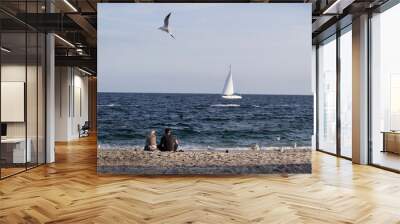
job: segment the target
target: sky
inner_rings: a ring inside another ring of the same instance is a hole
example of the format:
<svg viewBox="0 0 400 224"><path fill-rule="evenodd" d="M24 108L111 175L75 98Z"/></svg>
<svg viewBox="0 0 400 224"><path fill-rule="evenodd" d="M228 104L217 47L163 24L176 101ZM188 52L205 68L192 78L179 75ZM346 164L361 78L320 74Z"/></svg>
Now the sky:
<svg viewBox="0 0 400 224"><path fill-rule="evenodd" d="M235 91L241 94L292 94L311 95L311 4L247 4L154 4L144 3L140 4L100 3L98 9L98 83L100 92L180 93L221 93L231 64ZM176 39L172 39L168 34L156 29L163 25L164 17L172 11L169 23L170 28Z"/></svg>

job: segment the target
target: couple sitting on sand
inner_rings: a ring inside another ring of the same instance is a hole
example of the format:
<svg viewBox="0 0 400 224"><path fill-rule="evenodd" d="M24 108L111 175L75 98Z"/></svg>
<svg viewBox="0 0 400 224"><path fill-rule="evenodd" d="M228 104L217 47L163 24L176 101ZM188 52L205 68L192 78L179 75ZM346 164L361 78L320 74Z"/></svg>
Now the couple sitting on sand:
<svg viewBox="0 0 400 224"><path fill-rule="evenodd" d="M166 128L164 132L165 132L161 140L159 145L157 145L156 132L155 130L151 130L150 134L147 136L146 140L146 144L144 150L147 151L154 151L158 149L158 150L163 151L177 151L179 142L178 142L177 138L173 135L172 136L172 132L170 128Z"/></svg>

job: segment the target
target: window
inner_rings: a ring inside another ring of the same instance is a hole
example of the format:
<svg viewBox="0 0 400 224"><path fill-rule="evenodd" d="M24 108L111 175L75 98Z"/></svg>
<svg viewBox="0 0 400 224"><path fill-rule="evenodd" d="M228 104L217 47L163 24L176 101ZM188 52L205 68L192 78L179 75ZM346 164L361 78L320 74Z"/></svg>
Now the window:
<svg viewBox="0 0 400 224"><path fill-rule="evenodd" d="M319 120L318 125L318 139L319 149L325 151L332 153L336 153L336 36L333 36L323 43L319 45L318 52L318 95L319 93L318 102L318 115Z"/></svg>
<svg viewBox="0 0 400 224"><path fill-rule="evenodd" d="M0 67L0 87L1 93L0 102L2 137L0 147L0 178L4 178L11 175L18 173L45 163L45 57L45 35L37 30L17 21L7 15L0 13L0 20L7 20L8 23L0 22L0 44L1 48ZM43 12L44 1L36 1L34 2L19 2L16 10L20 13L39 13ZM14 2L1 2L0 6L11 4ZM12 26L8 25L13 20Z"/></svg>
<svg viewBox="0 0 400 224"><path fill-rule="evenodd" d="M400 100L400 65L399 61L400 53L400 32L398 32L398 25L400 22L400 5L397 5L380 14L376 14L371 18L372 46L372 52L371 95L370 99L371 109L370 114L371 118L371 138L372 142L371 155L371 159L373 164L393 169L400 170Z"/></svg>
<svg viewBox="0 0 400 224"><path fill-rule="evenodd" d="M340 123L341 121L340 128L340 141L341 145L340 150L342 156L350 158L352 157L352 37L351 26L342 31L340 38Z"/></svg>

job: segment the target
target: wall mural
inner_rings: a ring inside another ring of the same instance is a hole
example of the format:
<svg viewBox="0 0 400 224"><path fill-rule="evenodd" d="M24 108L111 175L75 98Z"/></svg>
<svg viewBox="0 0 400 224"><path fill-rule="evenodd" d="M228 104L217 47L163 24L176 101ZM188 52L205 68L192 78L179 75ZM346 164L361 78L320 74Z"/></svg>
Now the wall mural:
<svg viewBox="0 0 400 224"><path fill-rule="evenodd" d="M311 173L311 139L313 132L313 99L311 87L311 5L307 4L123 4L101 3L98 8L98 79L99 87L97 107L98 131L98 173L136 174L237 174Z"/></svg>

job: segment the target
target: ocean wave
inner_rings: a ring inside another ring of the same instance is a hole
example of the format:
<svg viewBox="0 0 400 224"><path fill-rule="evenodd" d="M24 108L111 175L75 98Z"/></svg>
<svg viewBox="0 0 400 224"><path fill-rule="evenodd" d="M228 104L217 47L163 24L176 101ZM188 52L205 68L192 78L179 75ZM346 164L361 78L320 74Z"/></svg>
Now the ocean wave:
<svg viewBox="0 0 400 224"><path fill-rule="evenodd" d="M215 104L211 105L211 107L240 107L240 105L238 104Z"/></svg>
<svg viewBox="0 0 400 224"><path fill-rule="evenodd" d="M245 147L215 147L196 145L183 145L185 146L181 146L177 149L185 151L197 151L195 150L202 151L206 150L209 151L239 151L252 150L251 146ZM128 145L108 144L101 144L97 146L101 150L132 150L132 149L136 150L140 150L144 148L144 145ZM290 146L270 146L266 147L260 147L260 150L273 150L292 149L311 149L311 146L300 146L296 147Z"/></svg>
<svg viewBox="0 0 400 224"><path fill-rule="evenodd" d="M163 134L166 127L172 128L174 134L180 141L184 150L188 147L193 149L212 147L247 147L252 143L257 143L262 147L272 146L293 145L296 140L298 146L311 144L313 111L313 101L311 96L306 99L288 96L247 96L245 100L239 101L221 100L220 95L170 94L171 98L167 102L163 94L106 94L100 93L98 99L98 140L99 144L136 145L140 148L144 148L145 138L151 129L157 129L157 143ZM192 143L202 147L189 147ZM281 141L276 140L277 136L281 136ZM287 107L294 104L294 107ZM131 148L131 146L124 147Z"/></svg>
<svg viewBox="0 0 400 224"><path fill-rule="evenodd" d="M99 144L98 147L98 149L103 150L124 150L139 149L143 149L144 147L143 145L139 146L140 145L130 145L114 144Z"/></svg>
<svg viewBox="0 0 400 224"><path fill-rule="evenodd" d="M99 107L113 107L118 106L120 105L110 104L106 104L102 105L100 104L96 106Z"/></svg>

